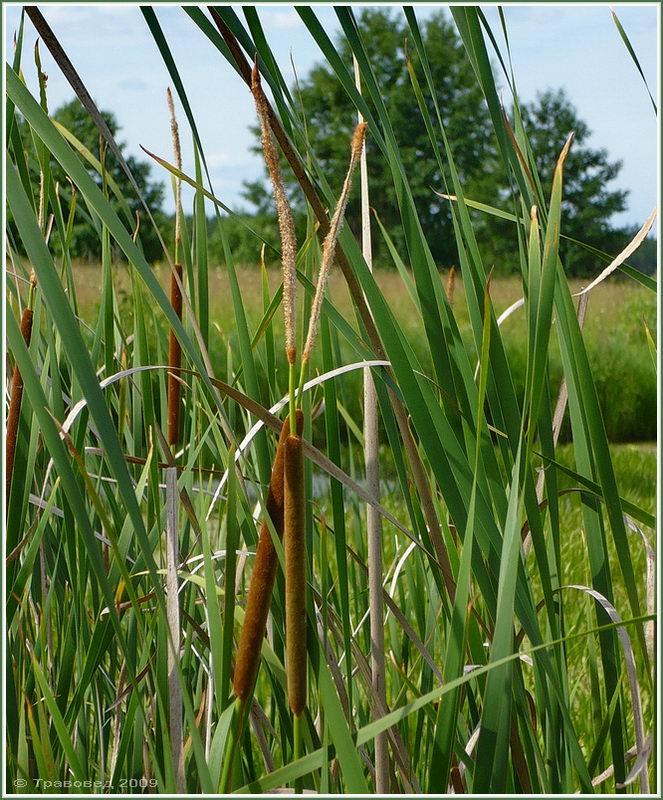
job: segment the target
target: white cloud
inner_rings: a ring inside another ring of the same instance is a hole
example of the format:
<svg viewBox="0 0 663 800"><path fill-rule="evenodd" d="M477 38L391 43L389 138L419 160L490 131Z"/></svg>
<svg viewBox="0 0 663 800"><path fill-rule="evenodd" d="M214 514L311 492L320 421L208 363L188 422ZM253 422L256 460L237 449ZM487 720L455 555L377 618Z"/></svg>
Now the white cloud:
<svg viewBox="0 0 663 800"><path fill-rule="evenodd" d="M289 30L300 27L303 24L298 14L293 10L279 9L281 10L270 10L265 12L264 19L265 25L280 30Z"/></svg>

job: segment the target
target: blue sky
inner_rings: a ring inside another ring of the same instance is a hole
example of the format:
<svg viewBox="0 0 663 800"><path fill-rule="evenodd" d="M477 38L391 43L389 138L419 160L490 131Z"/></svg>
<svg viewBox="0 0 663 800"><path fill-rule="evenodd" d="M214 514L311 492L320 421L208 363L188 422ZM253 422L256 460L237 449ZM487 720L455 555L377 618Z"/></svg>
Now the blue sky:
<svg viewBox="0 0 663 800"><path fill-rule="evenodd" d="M522 101L528 102L544 89L563 86L593 132L592 145L606 148L613 159L623 160L623 169L615 186L630 190L628 210L614 219L616 223L641 224L656 204L657 174L656 120L647 93L613 23L609 7L596 5L506 5L505 10L516 77ZM169 77L138 6L109 4L97 6L48 4L40 7L100 108L115 111L122 128L120 138L132 154L141 155L139 144L169 159L171 150L165 92ZM255 119L251 97L243 83L178 5L155 9L180 70L201 134L217 196L232 207L241 203L240 193L243 180L262 175L260 159L249 151L249 127ZM269 5L258 8L268 38L285 76L292 79L291 55L300 77L322 56L292 7ZM655 98L657 90L657 19L655 5L614 5L635 49ZM48 54L42 46L42 63L48 79L49 102L52 110L74 95ZM31 49L37 34L27 19L23 67L29 87L37 89ZM6 5L5 53L11 54L11 40L18 23L21 7ZM339 28L332 7L320 7L315 10L328 32L335 36ZM183 128L184 170L193 173L192 154ZM483 8L502 45L496 6ZM417 14L422 20L440 5L417 6ZM184 128L184 114L180 111L180 125Z"/></svg>

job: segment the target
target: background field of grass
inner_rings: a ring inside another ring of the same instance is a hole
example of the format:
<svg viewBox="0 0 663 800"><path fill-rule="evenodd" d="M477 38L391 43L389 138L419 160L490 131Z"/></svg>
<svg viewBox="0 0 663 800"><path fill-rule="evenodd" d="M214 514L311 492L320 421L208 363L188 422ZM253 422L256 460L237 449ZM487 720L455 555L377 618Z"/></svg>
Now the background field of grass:
<svg viewBox="0 0 663 800"><path fill-rule="evenodd" d="M656 330L656 297L631 281L620 279L603 282L592 293L584 329L584 336L609 438L613 442L647 442L656 439L656 372L647 344L645 323L652 332ZM225 375L226 347L238 345L228 275L222 268L210 267L209 276L211 322L221 335L213 341L210 349L219 376ZM378 268L375 279L420 361L428 365L430 358L418 315L404 288L403 281L395 270ZM524 392L527 351L526 332L522 309L513 314L503 325L505 343L519 396ZM98 311L101 268L87 263L73 268L82 317L90 325ZM238 267L238 278L248 318L254 326L258 325L263 313L260 270L254 266ZM522 285L517 277L497 277L492 282L492 296L497 316L522 296ZM345 319L352 319L352 302L342 276L335 270L330 279L329 296ZM454 312L468 348L474 350L462 280L457 278ZM133 315L127 268L118 263L113 278L122 314ZM345 377L352 390L348 395L349 409L354 416L360 409L361 381L357 374ZM558 387L562 371L558 348L553 340L550 356L553 384ZM278 268L268 269L270 289L275 292L280 283ZM169 279L168 266L157 266L154 271L165 288ZM588 284L588 280L572 279L569 284L574 293ZM283 320L278 314L274 320L275 336L280 338ZM286 363L280 350L277 354L280 371L285 375ZM570 432L567 422L562 430L562 440L568 440ZM440 273L440 282L446 283L446 273ZM345 348L344 357L351 355Z"/></svg>

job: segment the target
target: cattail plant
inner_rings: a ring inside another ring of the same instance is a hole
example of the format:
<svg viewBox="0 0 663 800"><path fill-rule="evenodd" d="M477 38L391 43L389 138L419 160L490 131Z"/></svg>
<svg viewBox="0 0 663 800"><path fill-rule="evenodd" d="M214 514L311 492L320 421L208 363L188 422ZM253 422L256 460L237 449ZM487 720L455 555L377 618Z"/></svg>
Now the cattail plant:
<svg viewBox="0 0 663 800"><path fill-rule="evenodd" d="M18 365L15 365L12 378L10 397L10 402L7 419L6 442L6 504L9 504L13 470L21 410L23 391L23 380ZM28 302L22 313L20 326L22 337L29 348L32 334L34 299L36 284L36 277L33 270L30 276L30 285Z"/></svg>
<svg viewBox="0 0 663 800"><path fill-rule="evenodd" d="M278 155L269 125L266 99L261 86L257 62L252 70L251 87L260 124L262 148L275 199L281 244L283 287L283 304L285 323L285 346L289 369L290 404L288 417L282 428L272 471L266 510L278 535L282 538L284 527L284 492L285 446L287 438L299 438L303 425L303 414L297 415L294 400L294 381L296 357L295 337L296 261L297 248L293 219L278 161ZM278 562L267 523L263 522L247 603L244 625L241 633L233 682L233 689L236 699L234 724L229 736L223 767L220 790L228 791L230 787L235 750L242 732L249 701L253 691L259 666L262 640L264 636Z"/></svg>
<svg viewBox="0 0 663 800"><path fill-rule="evenodd" d="M306 594L305 507L303 453L300 437L290 436L286 442L285 459L285 531L284 535L286 567L286 666L289 703L294 716L294 758L300 757L301 739L301 719L306 703ZM352 137L350 162L339 199L323 244L321 259L314 298L311 309L307 334L302 354L298 398L300 399L308 365L318 330L325 289L334 259L336 244L351 188L352 177L361 155L367 126L365 122L359 122ZM291 393L290 405L295 404L295 397Z"/></svg>
<svg viewBox="0 0 663 800"><path fill-rule="evenodd" d="M373 688L380 702L386 706L386 694L383 605L382 596L382 527L380 515L371 504L366 504L366 520L370 632L371 640L371 675ZM363 380L363 402L364 458L367 489L375 500L380 499L378 402L376 389L370 370L365 370ZM373 271L367 153L364 142L360 155L361 224L361 236L362 254L369 270ZM389 762L386 731L375 736L375 790L379 795L390 792L389 777ZM357 58L353 57L355 84L361 94L361 76ZM358 111L358 123L364 122L362 114Z"/></svg>
<svg viewBox="0 0 663 800"><path fill-rule="evenodd" d="M323 243L319 273L301 360L299 389L297 393L295 384L297 354L295 341L296 261L297 248L293 219L278 161L278 154L269 123L267 102L261 84L257 62L252 69L251 87L260 124L262 148L275 199L281 243L285 332L285 348L289 372L289 389L288 420L283 426L272 473L267 512L276 524L272 510L279 514L278 499L282 495L283 531L286 586L286 664L288 700L293 715L294 753L295 760L301 755L302 734L301 725L307 694L307 661L305 511L306 504L302 437L303 417L299 402L308 364L318 330L325 288L334 259L336 244L348 200L353 173L359 161L365 136L366 123L359 123L352 138L350 164L328 232ZM254 687L276 568L276 554L272 553L268 530L262 529L236 664L233 688L236 696L235 719L227 747L221 784L221 791L229 791L236 743L241 733L248 702ZM269 510L270 496L274 506Z"/></svg>
<svg viewBox="0 0 663 800"><path fill-rule="evenodd" d="M181 394L181 386L179 378L179 372L181 364L181 345L173 329L169 333L169 343L168 362L169 368L167 398L168 405L167 418L167 430L168 442L171 447L176 447L179 439ZM182 295L183 268L179 260L179 249L181 242L181 179L175 178L175 224L174 263L170 289L170 302L178 318L182 319L183 300ZM171 89L167 87L167 102L170 115L171 135L176 168L181 171L182 164L179 132Z"/></svg>

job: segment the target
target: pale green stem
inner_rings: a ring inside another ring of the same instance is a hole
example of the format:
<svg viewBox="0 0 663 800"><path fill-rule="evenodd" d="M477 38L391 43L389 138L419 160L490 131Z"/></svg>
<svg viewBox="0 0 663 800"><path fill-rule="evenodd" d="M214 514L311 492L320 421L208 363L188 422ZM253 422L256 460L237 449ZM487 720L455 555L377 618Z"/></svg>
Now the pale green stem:
<svg viewBox="0 0 663 800"><path fill-rule="evenodd" d="M303 391L306 375L308 363L308 359L302 359L300 373L299 383L297 395L297 403L299 408L301 408L303 403Z"/></svg>
<svg viewBox="0 0 663 800"><path fill-rule="evenodd" d="M296 384L295 381L295 363L289 363L289 411L290 431L293 436L296 432L296 407L295 388Z"/></svg>

